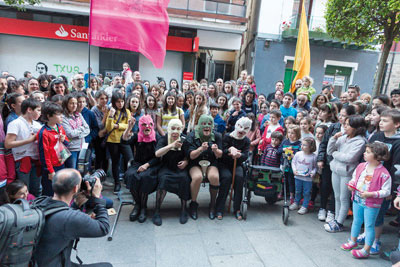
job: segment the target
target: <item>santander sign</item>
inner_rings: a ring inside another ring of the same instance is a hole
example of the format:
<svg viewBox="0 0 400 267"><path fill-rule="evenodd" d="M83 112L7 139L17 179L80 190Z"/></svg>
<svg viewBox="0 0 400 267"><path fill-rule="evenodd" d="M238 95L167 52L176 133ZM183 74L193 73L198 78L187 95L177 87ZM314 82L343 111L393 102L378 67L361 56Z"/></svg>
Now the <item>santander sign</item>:
<svg viewBox="0 0 400 267"><path fill-rule="evenodd" d="M74 39L83 40L87 41L88 39L88 34L87 30L84 32L83 32L76 28L71 28L67 30L62 25L55 31L55 35L56 35L59 37L64 38L68 37Z"/></svg>

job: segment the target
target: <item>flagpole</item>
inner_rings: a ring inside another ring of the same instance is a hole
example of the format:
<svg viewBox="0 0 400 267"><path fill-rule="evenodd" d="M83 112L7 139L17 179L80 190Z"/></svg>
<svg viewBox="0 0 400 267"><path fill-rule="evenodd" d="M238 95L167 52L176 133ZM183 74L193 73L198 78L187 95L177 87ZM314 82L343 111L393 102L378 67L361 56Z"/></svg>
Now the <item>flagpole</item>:
<svg viewBox="0 0 400 267"><path fill-rule="evenodd" d="M91 47L90 43L91 37L91 19L90 15L91 15L92 2L90 0L90 7L89 20L89 24L88 41L88 85L90 88L91 71Z"/></svg>

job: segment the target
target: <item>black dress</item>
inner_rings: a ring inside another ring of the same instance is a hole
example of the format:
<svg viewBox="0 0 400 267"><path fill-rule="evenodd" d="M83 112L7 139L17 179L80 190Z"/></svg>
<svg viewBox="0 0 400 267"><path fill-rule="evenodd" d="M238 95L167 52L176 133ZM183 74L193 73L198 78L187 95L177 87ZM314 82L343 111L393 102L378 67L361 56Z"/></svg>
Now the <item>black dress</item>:
<svg viewBox="0 0 400 267"><path fill-rule="evenodd" d="M184 170L177 168L177 163L185 159L189 144L185 140L180 150L172 150L168 151L165 155L161 157L161 166L158 173L159 181L158 189L167 191L178 195L180 199L186 200L190 200L190 186L191 180L188 174L187 166ZM156 151L168 145L168 134L159 139L156 147Z"/></svg>
<svg viewBox="0 0 400 267"><path fill-rule="evenodd" d="M199 161L203 160L207 160L210 161L210 166L213 166L218 167L218 160L215 155L213 151L211 149L211 145L213 144L217 144L218 148L218 149L222 150L222 138L221 134L214 131L215 141L213 142L209 141L209 146L207 150L202 152L196 159L192 160L189 161L189 169L195 166L201 167L199 165ZM187 138L187 142L189 143L189 148L187 154L187 158L190 159L190 153L195 150L199 148L202 144L202 143L199 138L195 138L195 133L194 131L189 134Z"/></svg>
<svg viewBox="0 0 400 267"><path fill-rule="evenodd" d="M132 164L126 172L124 176L125 181L128 189L143 193L149 194L153 192L157 189L157 174L159 166L159 159L155 157L155 153L157 141L147 143L143 142L138 142L138 136L136 132L128 141L121 140L121 143L128 144L131 148L134 153L134 160ZM145 163L149 163L150 165L147 170L139 173L137 171L139 167Z"/></svg>

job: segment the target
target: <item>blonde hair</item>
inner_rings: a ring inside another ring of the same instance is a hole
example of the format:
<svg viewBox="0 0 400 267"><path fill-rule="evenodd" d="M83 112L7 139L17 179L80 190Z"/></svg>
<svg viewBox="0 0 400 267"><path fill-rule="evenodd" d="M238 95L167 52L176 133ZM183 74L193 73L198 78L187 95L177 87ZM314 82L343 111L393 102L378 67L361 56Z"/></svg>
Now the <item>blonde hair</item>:
<svg viewBox="0 0 400 267"><path fill-rule="evenodd" d="M304 76L303 79L304 81L304 79L309 81L310 83L310 87L312 85L314 81L313 78L312 78L309 76Z"/></svg>
<svg viewBox="0 0 400 267"><path fill-rule="evenodd" d="M288 128L288 133L290 130L294 131L295 135L296 133L296 138L297 140L301 139L301 130L299 126L297 125L292 124L292 126L291 124Z"/></svg>
<svg viewBox="0 0 400 267"><path fill-rule="evenodd" d="M368 103L370 103L372 98L370 94L366 93L363 93L360 97L360 99L363 99L364 97L368 98Z"/></svg>

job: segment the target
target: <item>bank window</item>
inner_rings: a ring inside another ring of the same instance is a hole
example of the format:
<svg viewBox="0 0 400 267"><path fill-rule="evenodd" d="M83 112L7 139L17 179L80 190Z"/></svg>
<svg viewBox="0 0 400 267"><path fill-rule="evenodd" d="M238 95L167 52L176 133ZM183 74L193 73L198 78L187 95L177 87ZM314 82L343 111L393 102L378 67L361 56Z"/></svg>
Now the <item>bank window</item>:
<svg viewBox="0 0 400 267"><path fill-rule="evenodd" d="M324 85L330 84L334 85L334 94L339 97L341 93L344 92L349 84L350 78L352 72L352 68L350 67L346 67L327 65L325 71L323 82Z"/></svg>

